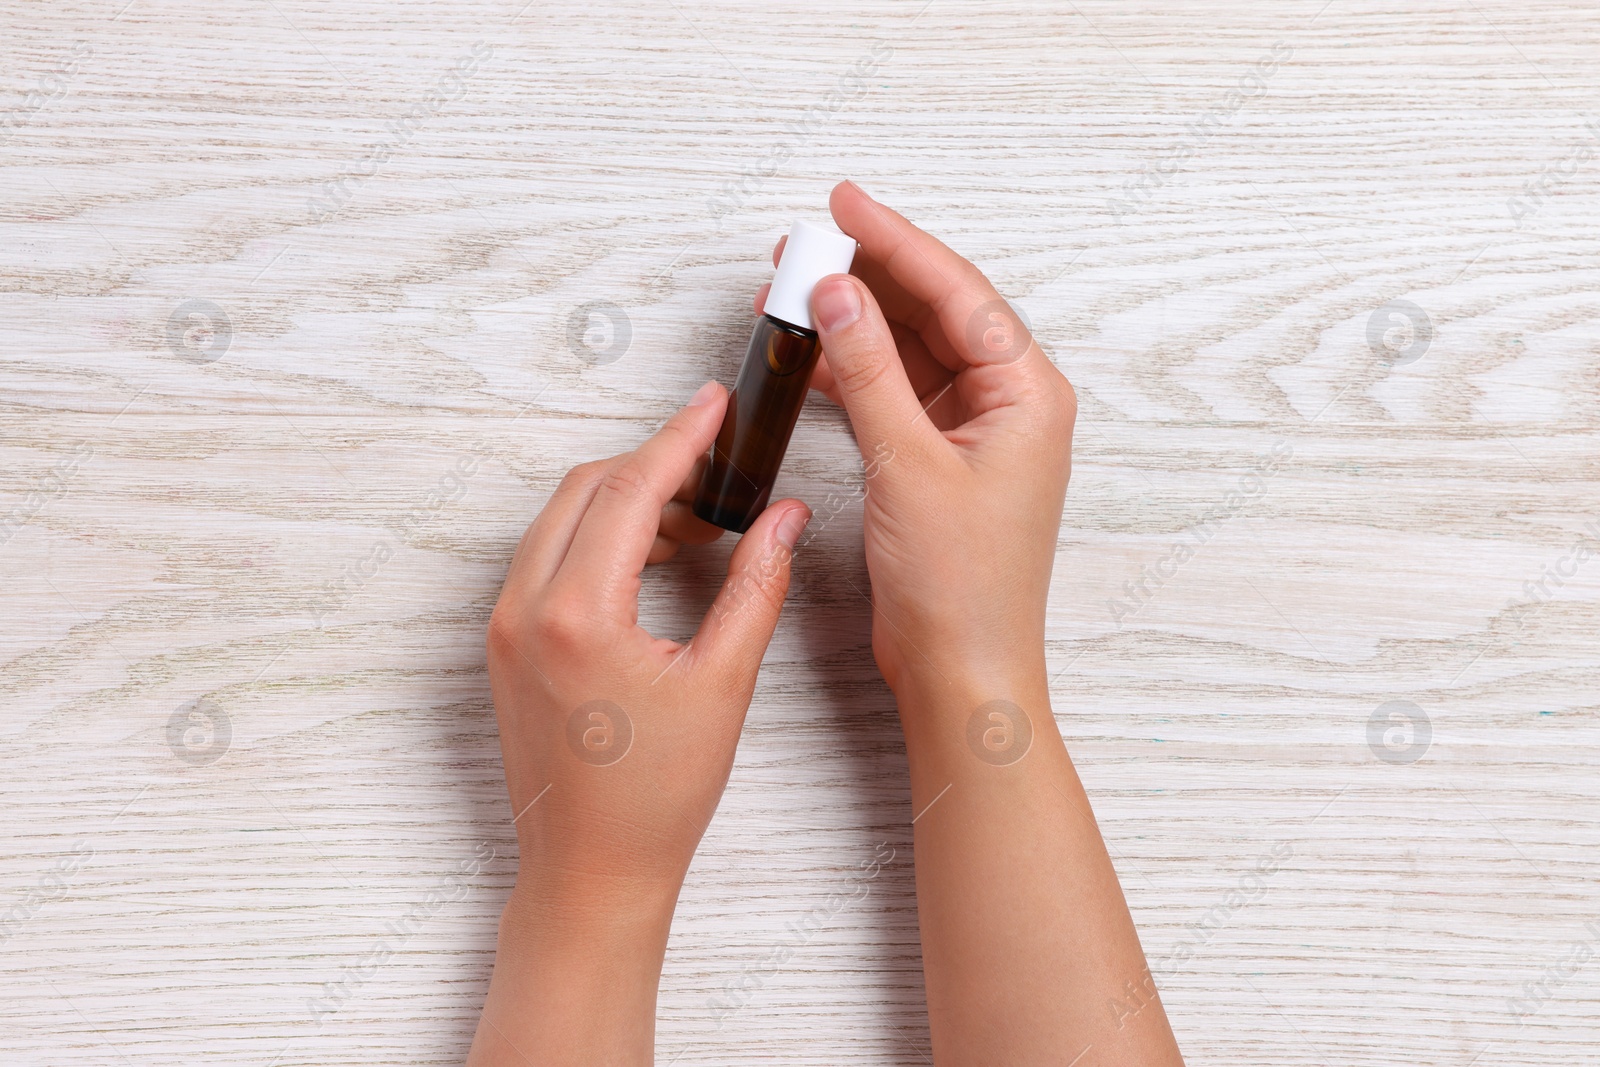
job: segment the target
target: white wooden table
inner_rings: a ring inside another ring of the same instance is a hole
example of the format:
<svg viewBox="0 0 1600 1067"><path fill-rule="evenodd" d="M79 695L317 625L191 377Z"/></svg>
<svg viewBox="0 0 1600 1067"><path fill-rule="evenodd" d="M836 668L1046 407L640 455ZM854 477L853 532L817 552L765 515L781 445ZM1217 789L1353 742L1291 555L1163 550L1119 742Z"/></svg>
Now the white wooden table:
<svg viewBox="0 0 1600 1067"><path fill-rule="evenodd" d="M569 465L632 447L707 376L731 382L772 241L847 175L972 257L1023 310L1083 401L1048 628L1057 716L1086 780L1191 1064L1577 1065L1600 1041L1600 542L1600 471L1600 124L1600 10L1579 0L975 3L619 3L8 0L0 4L0 560L0 1062L10 1065L448 1064L462 1059L491 967L494 924L516 869L480 636L515 539ZM732 782L683 892L662 984L660 1063L926 1063L904 760L890 697L870 661L855 453L842 414L818 400L804 412L781 486L826 514L765 666ZM643 616L662 633L684 635L710 600L726 544L652 572ZM851 873L883 843L895 858L866 886Z"/></svg>

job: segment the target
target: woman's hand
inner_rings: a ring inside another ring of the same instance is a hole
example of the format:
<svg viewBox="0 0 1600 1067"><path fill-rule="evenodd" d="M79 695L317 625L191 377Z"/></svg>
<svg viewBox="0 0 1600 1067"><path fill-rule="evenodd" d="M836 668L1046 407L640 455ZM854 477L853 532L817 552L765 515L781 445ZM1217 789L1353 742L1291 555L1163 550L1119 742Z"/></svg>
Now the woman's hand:
<svg viewBox="0 0 1600 1067"><path fill-rule="evenodd" d="M826 278L813 293L812 308L824 347L812 384L847 409L868 472L864 519L865 554L874 596L873 648L880 668L897 693L909 669L958 672L970 666L1042 660L1045 607L1067 481L1076 401L1071 387L981 271L956 253L847 181L833 189L830 204L838 226L861 244L851 274Z"/></svg>
<svg viewBox="0 0 1600 1067"><path fill-rule="evenodd" d="M673 907L687 867L725 787L758 671L786 593L793 547L810 516L803 503L788 499L769 506L734 549L726 582L696 634L686 645L653 636L638 625L637 600L643 567L671 555L681 542L709 542L722 532L694 517L687 503L726 406L726 390L711 382L635 452L578 467L567 475L521 541L488 626L488 666L522 864L503 919L494 979L470 1062L609 1063L650 1063L656 985Z"/></svg>
<svg viewBox="0 0 1600 1067"><path fill-rule="evenodd" d="M911 776L919 923L935 1063L1067 1063L1182 1067L1110 860L1053 717L1044 660L1045 610L1070 461L1076 403L1072 389L981 271L849 182L834 189L830 203L838 225L861 244L850 274L825 278L811 297L825 355L813 383L846 408L868 470L863 532L874 606L873 649L900 708Z"/></svg>
<svg viewBox="0 0 1600 1067"><path fill-rule="evenodd" d="M728 401L723 387L710 383L635 452L575 467L562 481L518 547L488 628L488 663L507 778L525 864L533 875L588 883L624 880L676 887L723 791L757 673L786 593L792 548L810 515L799 501L781 501L766 510L732 553L728 580L689 644L652 636L638 625L638 597L644 565L669 557L680 542L709 542L722 532L695 517L686 503Z"/></svg>

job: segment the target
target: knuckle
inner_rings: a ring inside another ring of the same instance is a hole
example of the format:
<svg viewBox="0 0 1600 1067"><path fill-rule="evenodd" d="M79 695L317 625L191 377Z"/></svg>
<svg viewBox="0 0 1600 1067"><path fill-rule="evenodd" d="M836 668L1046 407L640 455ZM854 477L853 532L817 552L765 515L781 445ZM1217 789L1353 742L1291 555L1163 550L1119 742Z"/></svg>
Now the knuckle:
<svg viewBox="0 0 1600 1067"><path fill-rule="evenodd" d="M984 302L1003 299L994 284L980 267L965 257L960 257L957 269L957 285L970 295Z"/></svg>
<svg viewBox="0 0 1600 1067"><path fill-rule="evenodd" d="M665 454L677 454L681 452L704 453L712 443L720 422L712 424L708 430L702 430L694 423L692 414L680 412L662 426L657 435L657 443L662 446Z"/></svg>
<svg viewBox="0 0 1600 1067"><path fill-rule="evenodd" d="M572 489L591 484L599 479L612 461L607 459L582 463L570 469L561 480L561 488Z"/></svg>
<svg viewBox="0 0 1600 1067"><path fill-rule="evenodd" d="M1057 410L1069 426L1075 421L1078 410L1078 399L1075 389L1066 377L1056 372L1057 382Z"/></svg>
<svg viewBox="0 0 1600 1067"><path fill-rule="evenodd" d="M772 555L752 563L748 571L749 594L759 607L771 615L780 611L785 601L789 585L790 570L782 556Z"/></svg>
<svg viewBox="0 0 1600 1067"><path fill-rule="evenodd" d="M836 382L842 391L849 393L858 393L871 389L887 371L888 362L869 351L859 351L842 360L830 358L829 364Z"/></svg>
<svg viewBox="0 0 1600 1067"><path fill-rule="evenodd" d="M789 581L789 570L772 556L750 562L741 568L733 578L724 603L718 608L713 609L721 620L736 618L748 611L757 615L771 615L781 611L787 592Z"/></svg>
<svg viewBox="0 0 1600 1067"><path fill-rule="evenodd" d="M663 424L657 432L658 436L665 438L692 439L696 436L695 429L689 410L685 409L676 413Z"/></svg>
<svg viewBox="0 0 1600 1067"><path fill-rule="evenodd" d="M568 594L557 593L545 596L534 610L529 627L534 645L542 649L550 649L560 653L569 653L586 644L592 631L592 607Z"/></svg>
<svg viewBox="0 0 1600 1067"><path fill-rule="evenodd" d="M521 612L506 601L501 601L496 604L491 614L485 636L486 651L490 662L506 662L518 658L520 650L518 635L523 631L524 621Z"/></svg>
<svg viewBox="0 0 1600 1067"><path fill-rule="evenodd" d="M1044 372L1030 391L1033 396L1027 406L1031 416L1029 421L1035 432L1051 435L1062 433L1069 434L1075 422L1078 409L1078 402L1075 390L1065 376L1052 366L1044 368Z"/></svg>
<svg viewBox="0 0 1600 1067"><path fill-rule="evenodd" d="M786 570L770 577L765 577L756 583L755 594L759 599L762 607L770 614L776 614L781 610L785 602L789 584L788 574Z"/></svg>
<svg viewBox="0 0 1600 1067"><path fill-rule="evenodd" d="M599 487L601 492L614 493L628 497L648 495L651 489L651 484L648 474L640 463L634 456L630 455L623 458L609 466L601 477Z"/></svg>

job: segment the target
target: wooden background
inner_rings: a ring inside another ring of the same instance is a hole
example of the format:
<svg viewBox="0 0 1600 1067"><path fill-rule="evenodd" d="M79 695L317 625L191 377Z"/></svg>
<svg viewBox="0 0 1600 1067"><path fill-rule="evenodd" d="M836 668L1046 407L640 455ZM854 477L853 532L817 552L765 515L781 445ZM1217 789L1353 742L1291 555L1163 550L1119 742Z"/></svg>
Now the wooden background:
<svg viewBox="0 0 1600 1067"><path fill-rule="evenodd" d="M463 1058L490 970L495 920L516 868L480 637L515 540L568 466L632 447L708 376L731 382L772 241L847 175L972 257L1029 318L1083 401L1048 627L1057 715L1091 792L1189 1062L1222 1065L1564 1065L1591 1062L1600 1043L1600 552L1578 551L1586 523L1600 537L1600 226L1600 10L1582 0L802 3L218 0L4 0L0 49L0 753L0 1059L10 1064L450 1064ZM927 1063L903 758L890 697L871 664L859 536L861 466L841 414L819 400L804 412L781 486L824 516L769 656L731 785L684 890L662 983L660 1063ZM651 572L643 615L661 633L684 636L710 599L727 544ZM1431 338L1414 361L1368 341L1369 325L1412 356L1391 300L1416 304ZM895 858L864 887L853 872L883 844ZM1289 458L1230 498L1275 447Z"/></svg>

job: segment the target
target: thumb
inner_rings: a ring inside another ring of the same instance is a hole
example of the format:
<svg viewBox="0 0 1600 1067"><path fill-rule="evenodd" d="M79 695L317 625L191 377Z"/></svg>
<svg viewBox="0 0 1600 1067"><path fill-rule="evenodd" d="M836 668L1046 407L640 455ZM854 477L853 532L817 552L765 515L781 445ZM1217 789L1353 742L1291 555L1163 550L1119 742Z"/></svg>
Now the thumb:
<svg viewBox="0 0 1600 1067"><path fill-rule="evenodd" d="M752 682L775 628L788 589L795 546L811 516L810 510L798 500L785 500L768 506L736 545L729 562L728 576L690 645L697 660L711 665L711 670Z"/></svg>
<svg viewBox="0 0 1600 1067"><path fill-rule="evenodd" d="M898 451L935 431L923 415L922 407L910 383L888 325L871 291L858 279L850 275L830 275L817 284L812 294L812 314L840 400L849 415L863 457Z"/></svg>

